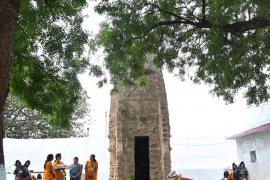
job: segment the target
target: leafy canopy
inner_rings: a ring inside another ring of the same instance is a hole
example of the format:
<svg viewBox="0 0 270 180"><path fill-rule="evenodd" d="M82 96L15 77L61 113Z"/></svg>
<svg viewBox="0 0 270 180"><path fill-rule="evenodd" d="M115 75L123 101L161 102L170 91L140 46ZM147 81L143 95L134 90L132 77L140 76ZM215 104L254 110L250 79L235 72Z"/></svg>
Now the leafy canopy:
<svg viewBox="0 0 270 180"><path fill-rule="evenodd" d="M148 54L154 54L154 63L159 67L165 66L172 72L176 72L181 78L189 77L196 83L203 82L209 84L212 88L211 92L218 96L222 96L226 102L231 103L234 101L234 97L239 91L243 92L248 104L254 104L256 105L269 100L270 28L270 1L264 0L148 0L102 0L95 8L96 12L106 16L106 20L103 24L95 42L97 47L102 45L106 54L105 58L107 66L113 77L112 81L116 85L120 82L127 84L133 84L142 81L144 72L143 67L146 62Z"/></svg>
<svg viewBox="0 0 270 180"><path fill-rule="evenodd" d="M30 110L17 98L11 95L9 95L7 99L4 114L4 124L6 137L11 138L21 139L36 138L59 138L80 137L84 137L87 135L84 129L85 125L87 125L87 120L82 119L89 114L90 110L88 105L86 101L80 101L76 107L75 111L72 116L70 120L70 127L65 129L51 126L48 121L48 120L43 114L36 110ZM85 96L86 100L87 98L86 94Z"/></svg>
<svg viewBox="0 0 270 180"><path fill-rule="evenodd" d="M81 12L87 5L86 0L59 0L55 1L47 0L23 0L21 3L18 18L12 55L10 88L12 94L18 97L31 108L39 110L48 117L53 125L65 127L69 126L69 122L78 103L84 98L82 95L82 88L76 74L83 72L89 64L88 60L82 55L88 42L88 35L86 31L82 29L83 16Z"/></svg>

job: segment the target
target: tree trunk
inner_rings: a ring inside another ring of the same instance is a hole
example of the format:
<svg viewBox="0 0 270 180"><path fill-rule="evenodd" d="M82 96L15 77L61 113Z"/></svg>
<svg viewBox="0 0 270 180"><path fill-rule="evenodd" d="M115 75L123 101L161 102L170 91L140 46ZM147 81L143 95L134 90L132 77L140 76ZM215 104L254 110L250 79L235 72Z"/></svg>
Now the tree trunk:
<svg viewBox="0 0 270 180"><path fill-rule="evenodd" d="M6 98L8 94L9 69L11 56L12 46L13 35L15 31L16 23L18 15L20 0L0 0L0 178L1 180L5 180L6 178L4 163L3 140L4 135L3 118L3 112Z"/></svg>

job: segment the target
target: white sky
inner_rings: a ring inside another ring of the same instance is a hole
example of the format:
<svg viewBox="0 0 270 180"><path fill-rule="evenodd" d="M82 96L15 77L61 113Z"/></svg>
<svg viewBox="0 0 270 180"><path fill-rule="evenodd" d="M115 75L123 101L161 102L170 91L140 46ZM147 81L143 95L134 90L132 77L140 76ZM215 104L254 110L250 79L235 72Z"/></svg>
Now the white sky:
<svg viewBox="0 0 270 180"><path fill-rule="evenodd" d="M167 93L170 118L171 131L172 137L227 137L260 123L268 118L270 114L269 105L264 104L259 107L248 107L244 98L237 98L237 101L233 104L227 106L223 100L209 94L210 87L203 85L195 85L189 81L182 82L177 78L165 71L164 73L164 77ZM96 84L98 80L86 73L79 76L82 85L87 91L90 97L91 115L91 119L94 121L90 127L90 136L95 136L102 137L106 136L106 126L108 121L105 117L105 111L109 114L110 96L111 85L107 85L102 88L98 88ZM103 18L96 14L93 9L95 2L90 2L88 7L84 13L88 16L83 26L90 32L98 33L99 25Z"/></svg>

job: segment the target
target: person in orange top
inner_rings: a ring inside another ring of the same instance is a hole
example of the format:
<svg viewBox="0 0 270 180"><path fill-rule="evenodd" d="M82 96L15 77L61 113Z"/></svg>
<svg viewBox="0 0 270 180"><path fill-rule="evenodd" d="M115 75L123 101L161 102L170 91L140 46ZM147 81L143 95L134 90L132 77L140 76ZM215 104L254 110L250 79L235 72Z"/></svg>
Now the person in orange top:
<svg viewBox="0 0 270 180"><path fill-rule="evenodd" d="M93 153L90 157L90 160L87 161L85 165L85 180L97 180L97 179L98 163L95 158L95 156Z"/></svg>
<svg viewBox="0 0 270 180"><path fill-rule="evenodd" d="M32 176L32 180L36 180L38 179L34 176Z"/></svg>
<svg viewBox="0 0 270 180"><path fill-rule="evenodd" d="M177 176L176 174L173 178L173 180L178 180L179 178L178 174Z"/></svg>
<svg viewBox="0 0 270 180"><path fill-rule="evenodd" d="M61 154L59 153L57 153L55 157L56 160L55 161L53 165L55 174L54 180L65 180L65 176L66 174L64 168L65 170L65 166L64 164L61 160Z"/></svg>
<svg viewBox="0 0 270 180"><path fill-rule="evenodd" d="M47 158L44 164L44 175L43 173L44 180L54 180L55 175L54 173L53 166L51 161L53 160L53 155L51 154L50 153L47 157Z"/></svg>
<svg viewBox="0 0 270 180"><path fill-rule="evenodd" d="M168 174L168 178L171 180L178 180L179 178L179 177L176 173L176 171L172 171L172 172Z"/></svg>

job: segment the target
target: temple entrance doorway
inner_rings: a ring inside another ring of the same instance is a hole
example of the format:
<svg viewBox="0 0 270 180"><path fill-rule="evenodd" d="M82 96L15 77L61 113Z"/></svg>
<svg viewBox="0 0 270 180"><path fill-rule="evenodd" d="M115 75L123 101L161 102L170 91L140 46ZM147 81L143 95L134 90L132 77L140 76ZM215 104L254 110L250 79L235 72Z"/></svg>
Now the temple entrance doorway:
<svg viewBox="0 0 270 180"><path fill-rule="evenodd" d="M150 180L150 175L149 156L149 137L147 136L136 136L135 139L135 151L134 155L135 161L135 180Z"/></svg>

